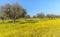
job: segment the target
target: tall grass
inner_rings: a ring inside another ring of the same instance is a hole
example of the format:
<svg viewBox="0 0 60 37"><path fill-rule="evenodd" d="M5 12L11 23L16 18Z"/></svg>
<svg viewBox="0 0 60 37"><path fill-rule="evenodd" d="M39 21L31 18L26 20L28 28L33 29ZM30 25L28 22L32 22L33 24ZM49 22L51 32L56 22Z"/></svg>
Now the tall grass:
<svg viewBox="0 0 60 37"><path fill-rule="evenodd" d="M10 21L12 20L5 20L5 22L6 23L2 24L2 21L0 21L0 37L60 37L60 19L53 20L45 19L34 19L20 20L20 19L15 21L17 22L14 24Z"/></svg>

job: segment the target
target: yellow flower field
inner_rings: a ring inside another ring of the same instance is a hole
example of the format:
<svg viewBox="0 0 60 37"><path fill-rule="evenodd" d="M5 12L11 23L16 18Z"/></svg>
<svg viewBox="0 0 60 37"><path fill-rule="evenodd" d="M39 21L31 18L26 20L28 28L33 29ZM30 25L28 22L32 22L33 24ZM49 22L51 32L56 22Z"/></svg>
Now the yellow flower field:
<svg viewBox="0 0 60 37"><path fill-rule="evenodd" d="M60 19L50 19L52 20L46 19L30 19L22 20L24 19L20 20L19 18L19 22L17 19L18 23L17 21L15 24L7 22L12 20L5 20L5 23L2 23L2 19L0 22L0 37L60 37ZM35 20L37 22L28 22L25 20ZM21 22L21 23L20 24L20 22Z"/></svg>

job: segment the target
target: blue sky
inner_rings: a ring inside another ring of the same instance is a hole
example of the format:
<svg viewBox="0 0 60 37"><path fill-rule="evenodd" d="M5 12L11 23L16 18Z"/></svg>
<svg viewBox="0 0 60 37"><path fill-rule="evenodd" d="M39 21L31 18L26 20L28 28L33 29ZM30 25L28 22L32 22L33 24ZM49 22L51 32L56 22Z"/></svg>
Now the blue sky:
<svg viewBox="0 0 60 37"><path fill-rule="evenodd" d="M16 2L17 1L22 7L26 9L27 13L31 16L38 14L36 13L41 13L42 12L46 14L55 14L60 15L60 0L0 0L0 6L6 4L6 3L10 3L11 4Z"/></svg>

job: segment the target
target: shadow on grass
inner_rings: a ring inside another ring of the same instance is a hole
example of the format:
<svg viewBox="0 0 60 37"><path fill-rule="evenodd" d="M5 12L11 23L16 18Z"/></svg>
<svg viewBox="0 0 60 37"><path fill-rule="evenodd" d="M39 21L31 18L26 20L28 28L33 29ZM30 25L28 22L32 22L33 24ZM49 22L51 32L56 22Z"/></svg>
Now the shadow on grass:
<svg viewBox="0 0 60 37"><path fill-rule="evenodd" d="M8 21L8 23L12 23L12 21ZM19 21L14 21L17 22L21 22Z"/></svg>
<svg viewBox="0 0 60 37"><path fill-rule="evenodd" d="M14 22L22 24L29 23L34 23L38 21L32 20L26 20L25 22L23 21L16 21ZM12 23L12 21L8 21L8 23Z"/></svg>
<svg viewBox="0 0 60 37"><path fill-rule="evenodd" d="M24 21L15 21L15 23L23 24L28 23L35 23L39 21L36 20L28 20ZM14 23L12 21L8 21L7 23Z"/></svg>
<svg viewBox="0 0 60 37"><path fill-rule="evenodd" d="M24 24L25 24L25 22L17 21L15 21L15 23ZM8 21L8 23L13 23L12 21Z"/></svg>
<svg viewBox="0 0 60 37"><path fill-rule="evenodd" d="M33 20L26 20L27 23L35 23L39 21Z"/></svg>

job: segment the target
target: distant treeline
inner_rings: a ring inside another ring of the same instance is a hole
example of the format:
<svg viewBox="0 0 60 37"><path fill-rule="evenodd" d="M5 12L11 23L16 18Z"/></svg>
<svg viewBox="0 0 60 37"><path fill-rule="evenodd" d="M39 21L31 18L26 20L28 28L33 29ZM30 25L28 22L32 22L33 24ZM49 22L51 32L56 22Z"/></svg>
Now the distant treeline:
<svg viewBox="0 0 60 37"><path fill-rule="evenodd" d="M51 19L60 18L60 15L50 14L46 14L46 15L43 13L39 13L36 15L32 17L35 18L46 18Z"/></svg>

